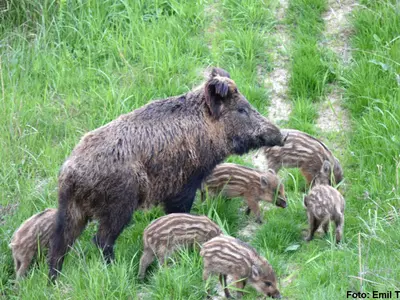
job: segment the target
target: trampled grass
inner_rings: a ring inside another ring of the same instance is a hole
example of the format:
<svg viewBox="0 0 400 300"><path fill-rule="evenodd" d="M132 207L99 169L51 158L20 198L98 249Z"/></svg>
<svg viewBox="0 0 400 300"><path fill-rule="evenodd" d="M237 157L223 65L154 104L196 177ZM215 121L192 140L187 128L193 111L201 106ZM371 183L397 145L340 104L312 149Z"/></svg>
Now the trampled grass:
<svg viewBox="0 0 400 300"><path fill-rule="evenodd" d="M257 73L258 67L269 68L269 32L274 28L276 1L154 1L14 1L10 11L0 14L0 211L0 298L13 299L205 299L206 287L202 279L202 261L197 250L183 249L172 256L165 267L153 262L143 283L137 280L138 265L142 249L142 232L149 222L163 214L161 208L137 212L116 243L116 262L108 266L104 264L99 250L90 242L97 225L91 223L66 257L62 275L55 286L47 285L47 267L44 254L32 267L26 278L16 283L8 243L14 230L32 214L49 207L57 207L57 176L60 166L84 133L105 124L119 115L141 106L151 100L185 92L202 80L202 71L210 64L228 69L241 90L260 111L265 113L268 100ZM281 293L291 299L343 299L347 291L400 290L400 221L399 217L400 139L400 102L398 77L400 73L400 29L396 0L386 1L362 1L354 16L353 59L349 67L339 72L339 79L346 92L346 103L354 120L353 129L347 141L337 140L334 134L326 135L327 143L342 160L345 173L345 184L342 189L347 200L344 243L336 247L332 235L318 236L308 244L302 240L308 227L302 199L306 191L304 181L297 169L283 172L289 204L287 209L273 208L265 212L265 222L246 240L271 262L279 278ZM313 123L317 114L313 104L324 91L325 83L335 79L329 70L340 68L315 47L322 25L320 17L326 6L326 1L290 0L288 22L298 25L293 38L298 37L299 48L294 47L291 54L293 65L290 91L297 101L288 126L315 134ZM192 213L208 215L224 227L225 231L235 236L255 218L243 214L244 202L239 199L228 200L216 197L203 203L196 199ZM258 293L247 287L244 299L255 299ZM217 294L217 276L209 284L213 295ZM243 157L231 157L228 161L249 164ZM308 38L300 38L307 31Z"/></svg>

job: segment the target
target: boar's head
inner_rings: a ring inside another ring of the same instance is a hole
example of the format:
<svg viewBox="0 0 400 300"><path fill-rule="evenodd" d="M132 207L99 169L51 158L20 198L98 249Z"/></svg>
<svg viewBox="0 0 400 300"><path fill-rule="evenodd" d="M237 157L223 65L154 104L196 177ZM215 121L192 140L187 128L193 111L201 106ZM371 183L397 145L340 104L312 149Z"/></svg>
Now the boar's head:
<svg viewBox="0 0 400 300"><path fill-rule="evenodd" d="M230 154L236 154L241 155L253 149L257 149L264 146L270 147L278 145L283 146L285 139L278 128L270 122L258 112L256 110L239 91L234 81L229 78L229 74L225 71L221 69L214 69L205 85L205 101L214 125L223 127L225 131Z"/></svg>

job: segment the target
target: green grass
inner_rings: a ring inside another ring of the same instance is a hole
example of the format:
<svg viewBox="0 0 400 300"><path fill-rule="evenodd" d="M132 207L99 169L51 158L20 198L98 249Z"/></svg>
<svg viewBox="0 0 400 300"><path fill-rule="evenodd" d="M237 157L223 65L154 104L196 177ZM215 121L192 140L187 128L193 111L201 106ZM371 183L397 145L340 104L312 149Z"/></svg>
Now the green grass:
<svg viewBox="0 0 400 300"><path fill-rule="evenodd" d="M324 29L324 25L321 14L327 9L327 1L323 0L294 0L289 2L287 21L289 25L293 41L291 46L293 47L291 55L292 59L291 72L289 83L289 91L295 102L299 98L306 98L312 101L318 101L324 93L324 87L325 83L332 80L332 75L329 69L329 62L323 50L318 46L318 42Z"/></svg>
<svg viewBox="0 0 400 300"><path fill-rule="evenodd" d="M24 280L16 283L9 243L13 231L31 215L48 207L57 207L57 176L60 166L84 133L144 104L153 99L179 94L189 90L202 80L202 71L211 64L226 68L248 99L264 114L267 109L267 93L257 73L259 66L268 71L271 62L268 54L273 46L269 33L274 29L277 1L234 0L212 1L13 1L11 10L0 15L0 214L0 299L205 299L206 283L202 281L202 261L197 250L183 249L171 256L165 267L153 262L143 283L137 280L138 265L142 249L142 232L150 222L164 213L160 207L135 213L130 224L117 240L115 264L104 265L100 251L90 241L97 228L95 223L90 224L66 257L62 275L55 286L47 285L47 267L44 254L32 267ZM309 244L303 241L308 225L302 202L306 184L297 169L283 172L289 205L287 209L273 208L264 212L265 222L246 240L268 259L278 275L281 293L291 299L341 299L346 297L346 291L400 290L400 257L398 251L400 242L399 193L400 163L399 151L400 107L398 76L400 72L400 25L395 1L361 1L352 20L354 26L352 62L346 69L317 47L323 25L320 15L327 7L324 0L290 0L287 20L294 42L290 55L292 62L290 89L294 107L288 126L316 134L314 123L316 116L315 104L326 91L326 83L337 79L345 90L345 103L354 121L350 135L327 134L324 139L344 165L346 209L345 234L343 243L335 247L332 234L317 237ZM207 215L223 227L225 232L237 237L247 224L254 222L254 216L244 216L244 200L217 197L202 203L197 199L191 213ZM245 157L231 156L227 161L249 165ZM208 283L213 295L217 294L217 276ZM258 293L247 287L245 299L255 299Z"/></svg>
<svg viewBox="0 0 400 300"><path fill-rule="evenodd" d="M290 96L293 103L293 107L288 124L289 127L298 129L314 135L315 131L313 124L317 116L316 109L313 103L320 101L326 93L326 84L332 82L335 78L332 68L332 58L327 50L322 48L319 44L322 37L322 33L324 29L324 23L322 19L322 14L327 8L327 0L291 0L289 4L286 20L291 34L292 41L290 73L290 78L288 83Z"/></svg>

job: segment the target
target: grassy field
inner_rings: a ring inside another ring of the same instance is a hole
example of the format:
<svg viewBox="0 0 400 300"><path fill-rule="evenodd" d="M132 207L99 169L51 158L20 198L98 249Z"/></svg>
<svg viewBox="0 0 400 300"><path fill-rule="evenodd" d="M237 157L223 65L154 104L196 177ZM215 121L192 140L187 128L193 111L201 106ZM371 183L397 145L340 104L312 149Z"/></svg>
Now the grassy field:
<svg viewBox="0 0 400 300"><path fill-rule="evenodd" d="M167 268L154 263L144 283L136 279L142 244L142 232L149 222L164 213L160 208L136 212L130 225L116 241L116 262L108 266L104 264L100 253L90 241L97 226L91 223L66 257L62 275L55 286L47 285L47 267L44 254L34 265L25 279L16 283L13 263L8 244L15 229L28 217L48 207L57 207L57 176L60 166L84 133L100 126L152 100L186 92L202 80L202 73L207 66L217 65L228 70L240 89L260 112L267 114L269 101L258 70L269 71L271 63L269 54L275 43L269 38L276 25L276 11L280 1L233 0L159 1L155 0L95 1L13 1L9 11L0 14L0 299L205 299L206 287L202 279L202 260L197 251L183 249L170 258ZM254 217L244 216L242 200L209 199L204 203L196 201L191 213L208 215L219 223L227 233L247 241L269 260L278 275L281 293L288 299L345 299L347 291L363 292L400 290L400 134L400 38L399 5L397 0L360 0L351 22L354 28L351 39L353 60L344 67L328 52L319 48L318 43L323 28L321 14L327 7L327 0L290 0L286 20L291 27L293 41L289 88L295 108L287 126L311 132L323 139L340 159L345 170L345 183L340 187L346 198L346 215L344 241L338 246L334 245L332 236L318 236L310 244L303 241L308 225L302 202L306 184L297 170L282 172L290 204L286 210L273 208L265 212L265 221L250 238L242 233L248 224L254 225ZM348 134L325 134L315 129L313 123L318 113L313 104L324 95L326 83L334 81L345 89L345 105L351 114L352 128ZM256 299L258 293L247 287L245 299ZM217 277L210 283L212 292L217 295ZM247 164L246 158L232 157L230 161Z"/></svg>

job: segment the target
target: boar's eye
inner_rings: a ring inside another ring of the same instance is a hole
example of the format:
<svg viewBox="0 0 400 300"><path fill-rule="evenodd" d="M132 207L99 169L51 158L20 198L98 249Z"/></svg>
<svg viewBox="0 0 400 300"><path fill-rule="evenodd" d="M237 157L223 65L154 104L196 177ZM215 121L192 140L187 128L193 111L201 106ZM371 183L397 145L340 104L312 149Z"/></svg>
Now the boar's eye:
<svg viewBox="0 0 400 300"><path fill-rule="evenodd" d="M273 284L269 281L265 281L264 283L267 287L271 287L272 285Z"/></svg>
<svg viewBox="0 0 400 300"><path fill-rule="evenodd" d="M240 107L236 110L240 113L243 114L247 114L247 112L246 108L242 107Z"/></svg>

